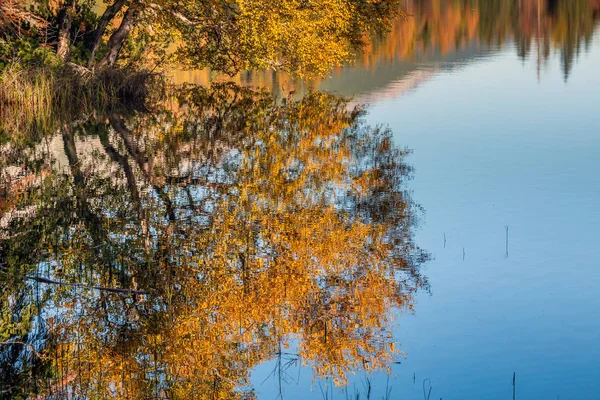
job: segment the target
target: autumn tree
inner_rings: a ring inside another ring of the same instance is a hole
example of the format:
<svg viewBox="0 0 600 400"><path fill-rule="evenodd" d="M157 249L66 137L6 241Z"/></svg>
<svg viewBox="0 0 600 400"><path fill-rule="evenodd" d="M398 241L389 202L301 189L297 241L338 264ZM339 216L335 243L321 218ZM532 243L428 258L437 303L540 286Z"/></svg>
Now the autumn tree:
<svg viewBox="0 0 600 400"><path fill-rule="evenodd" d="M168 59L196 68L206 67L232 74L241 69L266 68L291 71L300 75L326 74L332 67L350 60L372 36L381 34L388 30L392 20L398 13L398 0L287 0L275 2L264 0L222 0L200 1L140 0L114 0L103 7L94 0L62 0L56 3L45 0L36 0L36 14L51 24L50 37L59 58L67 59L84 58L90 66L109 66L115 64L125 49L131 61L139 61L141 56L152 54L163 62ZM100 16L94 13L98 8L104 10ZM0 9L5 10L13 2L4 0L8 4ZM77 55L71 53L76 47Z"/></svg>
<svg viewBox="0 0 600 400"><path fill-rule="evenodd" d="M17 32L24 28L23 24L39 28L45 26L45 20L26 10L24 1L18 0L0 0L0 35L12 32Z"/></svg>

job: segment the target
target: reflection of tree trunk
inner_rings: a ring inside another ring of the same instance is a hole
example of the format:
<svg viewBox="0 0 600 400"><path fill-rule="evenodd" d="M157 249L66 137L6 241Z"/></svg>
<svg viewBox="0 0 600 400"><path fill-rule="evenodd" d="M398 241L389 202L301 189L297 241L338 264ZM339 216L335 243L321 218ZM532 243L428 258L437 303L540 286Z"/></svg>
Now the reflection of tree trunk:
<svg viewBox="0 0 600 400"><path fill-rule="evenodd" d="M108 66L114 65L120 52L122 47L130 32L137 22L140 12L140 7L136 4L132 4L127 10L119 27L111 36L108 42L108 51L102 60L101 65Z"/></svg>
<svg viewBox="0 0 600 400"><path fill-rule="evenodd" d="M74 137L71 127L65 127L62 133L65 153L68 160L75 185L75 195L77 202L76 208L80 213L80 217L86 226L87 226L95 248L97 252L104 246L103 235L101 234L102 226L102 222L100 218L92 212L86 198L84 193L85 185L85 181L84 176L79 167L79 160L77 155ZM100 256L98 260L103 260Z"/></svg>
<svg viewBox="0 0 600 400"><path fill-rule="evenodd" d="M64 2L63 7L60 13L59 20L60 21L59 26L58 38L57 51L57 56L63 59L67 59L69 55L70 49L70 32L73 20L74 4L72 0L68 0Z"/></svg>
<svg viewBox="0 0 600 400"><path fill-rule="evenodd" d="M214 188L219 188L224 185L221 183L208 181L206 178L198 178L190 175L186 176L157 176L154 172L154 165L153 160L145 155L144 151L140 149L138 144L120 116L116 113L109 116L110 124L123 140L128 152L137 163L147 181L152 185L156 187L163 187L167 185L186 187L189 185L202 185Z"/></svg>
<svg viewBox="0 0 600 400"><path fill-rule="evenodd" d="M164 187L165 186L161 187L154 186L154 188L164 204L166 209L166 216L168 217L169 221L170 222L174 222L176 219L175 210L174 208L171 200L167 193L164 191Z"/></svg>
<svg viewBox="0 0 600 400"><path fill-rule="evenodd" d="M65 153L69 163L75 186L74 190L75 196L77 202L76 209L92 240L93 247L98 263L107 267L112 271L114 260L109 234L105 231L102 218L97 215L92 211L85 193L86 186L85 177L80 168L80 161L77 155L74 136L71 127L66 127L62 132ZM129 279L135 290L129 291L133 294L139 294L137 290L137 284L134 278L129 275ZM95 286L93 288L104 290L108 289ZM125 273L124 266L122 266L123 279Z"/></svg>
<svg viewBox="0 0 600 400"><path fill-rule="evenodd" d="M101 134L100 137L101 142L106 152L111 158L112 160L120 165L124 172L126 177L128 186L132 199L133 205L138 215L144 239L144 244L147 251L150 249L150 237L148 227L148 223L146 214L142 206L139 191L136 183L135 176L127 158L119 153L110 143L106 134Z"/></svg>
<svg viewBox="0 0 600 400"><path fill-rule="evenodd" d="M141 150L123 121L118 115L114 114L109 117L109 120L111 125L123 140L129 153L136 161L148 182L152 185L159 197L164 203L169 221L175 221L176 217L173 205L168 195L164 190L165 184L165 179L159 179L154 176L152 165L152 160L147 157L142 150Z"/></svg>
<svg viewBox="0 0 600 400"><path fill-rule="evenodd" d="M120 116L116 114L109 115L110 124L117 133L122 138L129 153L137 163L143 174L150 183L153 183L152 174L152 160L148 159L139 148L131 133Z"/></svg>
<svg viewBox="0 0 600 400"><path fill-rule="evenodd" d="M62 132L64 148L65 153L67 157L73 178L76 185L80 186L83 181L83 175L79 168L79 162L76 150L75 142L73 133L71 127L65 127Z"/></svg>
<svg viewBox="0 0 600 400"><path fill-rule="evenodd" d="M97 27L93 34L93 38L90 45L91 55L90 54L88 65L94 61L95 54L100 44L101 39L105 32L108 25L125 4L126 0L116 0L111 6L107 7L100 19Z"/></svg>

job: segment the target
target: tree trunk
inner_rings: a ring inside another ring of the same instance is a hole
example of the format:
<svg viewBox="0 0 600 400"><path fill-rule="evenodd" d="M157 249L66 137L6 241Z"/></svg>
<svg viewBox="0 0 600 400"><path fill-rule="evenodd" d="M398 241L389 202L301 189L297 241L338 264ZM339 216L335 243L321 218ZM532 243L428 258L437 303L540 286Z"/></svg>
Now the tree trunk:
<svg viewBox="0 0 600 400"><path fill-rule="evenodd" d="M70 32L73 20L73 10L74 4L72 0L68 0L63 3L63 7L60 13L59 20L60 21L59 28L58 37L57 52L57 56L62 59L67 59L69 55L70 51L70 40L71 42Z"/></svg>
<svg viewBox="0 0 600 400"><path fill-rule="evenodd" d="M112 66L116 61L120 51L131 30L137 22L138 17L140 13L140 6L136 4L132 4L127 10L119 27L111 36L108 42L108 46L109 50L102 60L101 63L102 66Z"/></svg>
<svg viewBox="0 0 600 400"><path fill-rule="evenodd" d="M95 54L100 44L101 39L105 32L108 25L119 11L120 11L126 2L126 0L115 0L113 4L107 8L101 17L97 27L94 32L92 41L89 47L91 51L91 54L89 58L88 65L92 64L94 60Z"/></svg>

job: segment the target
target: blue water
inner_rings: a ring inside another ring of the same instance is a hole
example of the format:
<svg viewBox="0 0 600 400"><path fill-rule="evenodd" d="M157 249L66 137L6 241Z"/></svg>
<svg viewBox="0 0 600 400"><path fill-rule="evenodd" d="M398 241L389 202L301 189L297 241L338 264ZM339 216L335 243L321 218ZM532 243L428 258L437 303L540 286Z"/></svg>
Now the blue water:
<svg viewBox="0 0 600 400"><path fill-rule="evenodd" d="M393 399L423 399L431 388L430 399L512 399L513 392L512 378L516 376L516 397L522 399L600 399L600 38L597 34L589 48L579 56L566 80L560 54L554 53L538 74L537 60L532 56L523 60L512 45L449 65L425 63L417 67L429 77L407 90L389 90L403 82L390 82L388 87L355 94L358 100L369 101L368 123L387 125L393 130L397 144L414 150L408 161L415 167L414 180L409 183L415 200L426 210L415 242L434 256L424 271L431 283L431 294L423 291L417 295L414 314L398 316L394 335L405 355L392 368L392 376L383 373L355 375L345 392L326 381L314 380L310 368L291 367L282 391L285 399L328 398L344 399L358 391L364 399L368 377L372 386L372 398L381 399L389 389ZM276 398L280 393L273 377L267 378L274 366L273 362L256 367L251 377L260 398ZM506 226L508 226L508 251L506 255Z"/></svg>

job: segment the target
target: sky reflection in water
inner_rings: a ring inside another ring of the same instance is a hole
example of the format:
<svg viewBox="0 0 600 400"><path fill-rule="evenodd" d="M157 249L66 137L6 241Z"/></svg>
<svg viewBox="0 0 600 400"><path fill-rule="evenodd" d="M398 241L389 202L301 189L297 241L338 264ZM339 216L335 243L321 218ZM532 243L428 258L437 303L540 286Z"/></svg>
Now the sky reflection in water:
<svg viewBox="0 0 600 400"><path fill-rule="evenodd" d="M296 106L272 106L269 99L229 86L216 96L188 93L192 106L151 116L116 114L96 118L37 141L34 152L27 141L5 145L3 174L12 178L0 204L2 265L9 265L2 301L39 322L12 327L9 336L30 329L25 339L37 349L52 348L52 369L37 364L36 375L57 374L32 383L58 395L70 390L92 397L109 387L114 395L144 398L218 392L228 397L240 387L253 388L259 398L345 397L372 385L372 398L380 398L391 388L392 398L419 398L432 387L431 398L510 398L512 374L516 372L518 398L591 398L600 392L598 295L600 254L596 242L600 232L599 134L600 42L597 31L598 7L594 1L552 2L546 1L462 2L406 2L414 17L396 24L388 39L372 45L356 64L333 72L331 79L305 83L272 73L240 74L236 79L242 85L264 85L277 97L291 90L301 99L311 87L354 98L353 103L369 103L367 116L357 122L334 97L309 96ZM21 280L23 274L91 285L149 290L151 295L139 296ZM175 79L205 84L220 78L200 71L175 75ZM17 351L3 353L2 362L23 355ZM56 160L51 166L40 160L50 152ZM350 379L346 392L332 384ZM42 235L30 232L31 218ZM88 387L90 377L97 377L98 387ZM364 368L384 370L366 376ZM508 257L506 253L506 225L509 230ZM395 147L413 149L410 155Z"/></svg>

